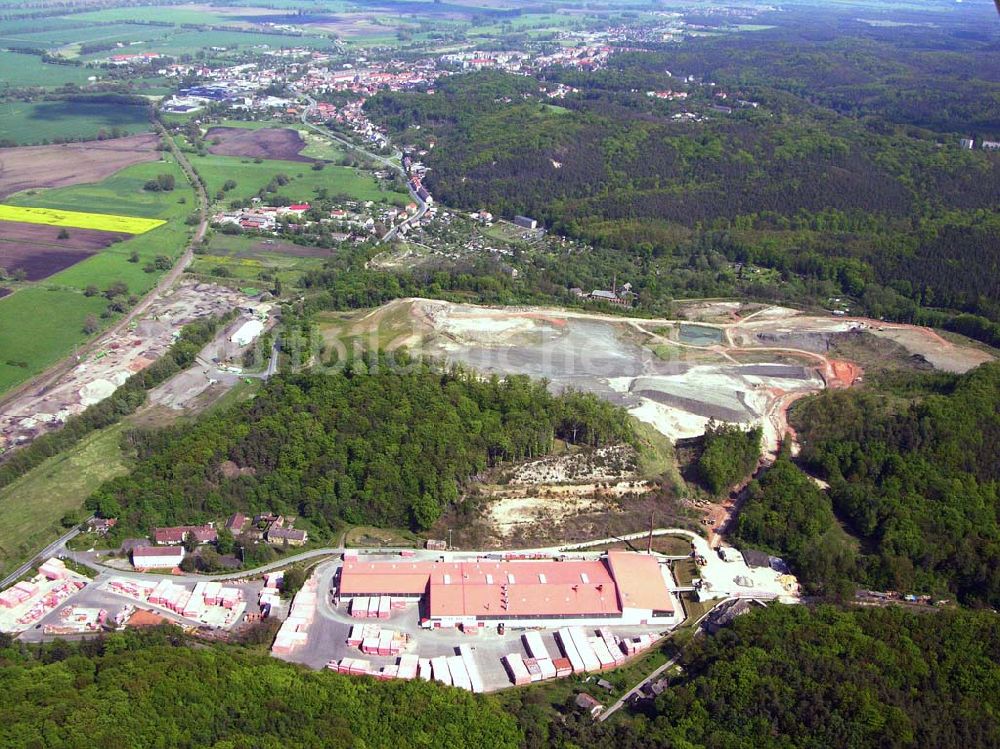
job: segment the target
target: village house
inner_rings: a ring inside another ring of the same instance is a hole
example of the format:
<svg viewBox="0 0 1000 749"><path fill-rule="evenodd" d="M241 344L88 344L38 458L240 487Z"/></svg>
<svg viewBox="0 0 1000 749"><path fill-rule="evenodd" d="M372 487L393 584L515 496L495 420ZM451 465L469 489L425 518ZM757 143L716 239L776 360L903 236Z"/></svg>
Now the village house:
<svg viewBox="0 0 1000 749"><path fill-rule="evenodd" d="M288 528L279 527L269 529L267 533L267 539L270 544L277 545L302 546L306 543L308 536L307 531Z"/></svg>
<svg viewBox="0 0 1000 749"><path fill-rule="evenodd" d="M161 545L180 545L191 536L200 544L215 542L217 538L217 530L208 524L203 526L185 526L154 528L153 537L156 544Z"/></svg>

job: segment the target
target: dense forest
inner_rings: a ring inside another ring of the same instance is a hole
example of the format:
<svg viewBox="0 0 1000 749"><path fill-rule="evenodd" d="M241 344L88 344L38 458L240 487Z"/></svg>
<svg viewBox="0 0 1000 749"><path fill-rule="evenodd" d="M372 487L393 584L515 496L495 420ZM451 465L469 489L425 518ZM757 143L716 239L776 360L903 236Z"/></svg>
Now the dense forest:
<svg viewBox="0 0 1000 749"><path fill-rule="evenodd" d="M845 600L853 597L855 590L854 580L858 577L855 550L837 523L830 499L815 483L791 462L787 455L782 455L759 479L750 483L746 500L737 518L732 540L740 547L759 548L783 556L797 573L807 592Z"/></svg>
<svg viewBox="0 0 1000 749"><path fill-rule="evenodd" d="M793 410L793 421L803 445L801 460L827 482L834 510L862 540L866 552L859 557L859 576L870 585L881 589L957 595L959 600L970 605L1000 606L1000 456L1000 363L989 363L959 377L938 375L908 376L892 391L864 390L830 391L806 400Z"/></svg>
<svg viewBox="0 0 1000 749"><path fill-rule="evenodd" d="M491 699L421 681L383 682L309 670L234 646L189 647L174 628L142 634L129 632L77 644L59 640L34 651L11 646L9 637L0 652L0 744L8 748L121 747L214 749L309 747L320 749L339 747L518 747L521 730Z"/></svg>
<svg viewBox="0 0 1000 749"><path fill-rule="evenodd" d="M130 474L108 481L87 502L87 507L105 517L121 517L122 533L154 526L207 521L237 511L297 514L319 531L328 532L344 522L425 529L434 523L446 507L459 499L461 483L494 464L549 453L556 437L590 447L633 440L627 413L588 394L570 392L554 397L543 382L520 376L484 380L455 366L447 370L397 354L394 360L355 361L346 371L273 377L251 402L203 417L195 425L127 435L138 460Z"/></svg>
<svg viewBox="0 0 1000 749"><path fill-rule="evenodd" d="M748 748L759 749L808 749L933 747L937 749L983 749L1000 746L1000 620L993 614L961 611L915 614L895 608L855 610L776 605L743 615L715 636L695 640L680 658L683 671L645 714L628 721L598 723L571 713L566 720L542 724L532 719L533 705L515 694L510 697L526 731L525 746L600 749Z"/></svg>
<svg viewBox="0 0 1000 749"><path fill-rule="evenodd" d="M698 460L698 472L701 479L712 493L717 495L722 494L749 476L756 467L761 453L763 430L759 425L745 430L740 426L710 421L706 426L703 442L703 450Z"/></svg>
<svg viewBox="0 0 1000 749"><path fill-rule="evenodd" d="M694 295L720 281L720 265L752 264L780 272L782 285L792 280L818 304L832 296L848 296L871 315L948 326L986 341L1000 342L1000 218L1000 157L958 148L958 138L970 126L961 113L978 112L977 127L987 136L1000 131L996 100L1000 76L982 41L955 42L982 64L982 79L962 80L960 95L941 82L959 78L958 57L934 52L938 32L912 32L905 45L880 36L815 40L781 30L617 55L597 74L552 69L537 79L486 72L439 81L435 95L401 92L380 94L366 102L367 113L413 143L436 142L427 156L429 187L446 205L473 210L485 208L506 216L529 214L554 230L626 255L640 307L657 304L662 294ZM580 90L552 107L537 90L559 82ZM660 280L666 269L682 268L700 279L688 288ZM687 93L686 101L664 101L644 95L657 89ZM905 103L899 87L921 91L921 111ZM718 110L716 92L727 92L726 113ZM684 111L698 115L699 122L674 119ZM698 76L693 83L676 76L676 72ZM784 59L778 50L798 50ZM903 62L884 63L889 54Z"/></svg>

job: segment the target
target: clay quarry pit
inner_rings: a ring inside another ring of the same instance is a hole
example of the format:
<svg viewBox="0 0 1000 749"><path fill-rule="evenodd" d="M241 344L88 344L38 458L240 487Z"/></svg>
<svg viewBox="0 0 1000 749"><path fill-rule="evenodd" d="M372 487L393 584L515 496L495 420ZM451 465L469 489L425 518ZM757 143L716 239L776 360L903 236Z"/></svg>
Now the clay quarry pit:
<svg viewBox="0 0 1000 749"><path fill-rule="evenodd" d="M855 318L814 316L786 308L723 302L688 304L683 320L648 320L543 308L491 308L422 299L402 299L358 315L331 314L321 329L328 347L346 355L347 349L391 351L400 348L467 366L483 374L524 374L548 380L554 392L570 388L591 392L623 407L672 441L701 436L709 419L764 426L766 450L772 455L788 430L787 412L793 401L826 388L847 388L863 380L863 367L830 353L843 349L867 355L873 362L890 350L904 363L961 373L993 358L984 350L947 341L926 328ZM732 506L713 503L694 508L626 469L610 472L575 463L573 455L529 461L479 484L476 519L463 534L462 543L539 543L594 534L613 535L646 526L650 512L686 517L693 511L724 525ZM617 455L618 468L629 461Z"/></svg>
<svg viewBox="0 0 1000 749"><path fill-rule="evenodd" d="M764 425L767 450L774 451L787 429L786 410L793 400L826 388L850 387L863 376L860 366L826 355L844 336L857 338L857 332L894 341L911 355L921 357L938 369L960 373L992 358L985 351L948 342L927 329L861 319L811 316L780 307L763 307L740 319L738 306L711 311L737 321L717 323L638 319L543 308L490 308L420 299L397 300L373 311L336 320L327 326L327 344L389 350L403 345L415 352L463 364L484 374L518 373L547 379L555 392L570 388L592 392L625 408L671 440L700 436L709 420Z"/></svg>

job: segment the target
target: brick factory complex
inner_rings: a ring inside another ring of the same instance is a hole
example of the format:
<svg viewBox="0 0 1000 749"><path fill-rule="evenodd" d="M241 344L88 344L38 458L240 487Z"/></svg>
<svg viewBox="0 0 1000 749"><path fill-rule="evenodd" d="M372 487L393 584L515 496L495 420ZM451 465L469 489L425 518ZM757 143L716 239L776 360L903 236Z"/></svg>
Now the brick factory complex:
<svg viewBox="0 0 1000 749"><path fill-rule="evenodd" d="M370 610L372 599L420 600L422 624L427 627L476 626L502 622L510 626L559 627L568 623L604 625L676 624L674 602L669 590L669 570L654 557L626 551L612 551L598 560L493 561L484 559L473 562L386 561L368 562L345 561L337 585L339 601L351 603L352 613Z"/></svg>

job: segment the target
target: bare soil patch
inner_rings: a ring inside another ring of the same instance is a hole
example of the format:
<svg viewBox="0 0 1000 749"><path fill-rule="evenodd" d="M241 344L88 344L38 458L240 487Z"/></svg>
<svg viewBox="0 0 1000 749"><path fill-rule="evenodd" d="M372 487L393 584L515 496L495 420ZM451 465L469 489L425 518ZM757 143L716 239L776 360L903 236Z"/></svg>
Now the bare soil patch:
<svg viewBox="0 0 1000 749"><path fill-rule="evenodd" d="M43 146L31 146L0 149L0 199L26 189L63 186L97 182L126 167L139 163L158 160L160 154L155 150L160 140L155 134L142 134L110 140Z"/></svg>
<svg viewBox="0 0 1000 749"><path fill-rule="evenodd" d="M17 270L23 270L28 281L41 280L75 264L127 236L121 233L73 228L65 230L69 237L59 240L60 228L46 225L15 222L0 222L0 267L11 273Z"/></svg>
<svg viewBox="0 0 1000 749"><path fill-rule="evenodd" d="M293 243L276 240L264 240L254 244L250 249L237 252L234 256L242 258L256 258L269 253L301 258L325 258L330 257L332 251L328 248L304 246Z"/></svg>
<svg viewBox="0 0 1000 749"><path fill-rule="evenodd" d="M266 128L253 130L240 128L214 127L206 133L206 139L212 144L208 152L218 155L305 162L311 163L316 160L300 155L300 151L307 146L300 133L296 130L288 128Z"/></svg>

